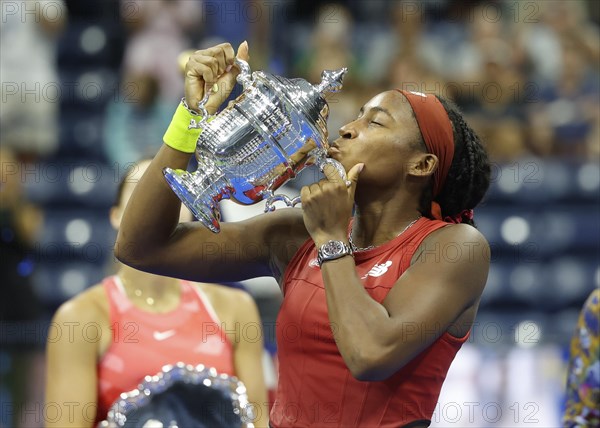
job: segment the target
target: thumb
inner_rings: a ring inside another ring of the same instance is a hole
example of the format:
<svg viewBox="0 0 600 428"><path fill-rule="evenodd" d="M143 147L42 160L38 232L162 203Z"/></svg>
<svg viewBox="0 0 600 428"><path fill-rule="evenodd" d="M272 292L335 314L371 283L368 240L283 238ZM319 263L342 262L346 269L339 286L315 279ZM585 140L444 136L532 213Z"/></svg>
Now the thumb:
<svg viewBox="0 0 600 428"><path fill-rule="evenodd" d="M239 46L237 50L236 57L237 58L247 62L249 61L249 49L247 41L243 41ZM224 74L224 78L225 78L233 85L235 84L235 80L241 70L234 64L228 67L228 72Z"/></svg>
<svg viewBox="0 0 600 428"><path fill-rule="evenodd" d="M191 49L183 51L179 54L177 60L180 72L184 75L185 75L185 73L186 65L192 55L194 54L195 50Z"/></svg>
<svg viewBox="0 0 600 428"><path fill-rule="evenodd" d="M236 57L245 61L248 61L250 57L249 56L249 49L247 41L243 41L239 46L237 52Z"/></svg>
<svg viewBox="0 0 600 428"><path fill-rule="evenodd" d="M351 168L347 175L348 180L352 183L351 184L348 190L349 190L349 194L352 198L353 200L356 189L359 178L359 176L364 167L364 163L358 163Z"/></svg>
<svg viewBox="0 0 600 428"><path fill-rule="evenodd" d="M219 105L225 101L235 86L237 77L241 70L234 64L229 66L224 74L218 79L216 87L219 91L217 103ZM245 41L239 45L236 55L236 57L245 61L249 61L248 43Z"/></svg>

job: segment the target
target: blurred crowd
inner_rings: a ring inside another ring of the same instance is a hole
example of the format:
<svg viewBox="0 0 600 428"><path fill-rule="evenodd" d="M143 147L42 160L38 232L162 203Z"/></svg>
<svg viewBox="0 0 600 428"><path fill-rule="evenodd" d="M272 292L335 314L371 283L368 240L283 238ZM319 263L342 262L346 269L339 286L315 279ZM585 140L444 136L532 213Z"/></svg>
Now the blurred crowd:
<svg viewBox="0 0 600 428"><path fill-rule="evenodd" d="M393 87L436 93L455 100L467 115L470 122L484 138L493 161L510 161L529 154L544 157L553 156L597 159L599 153L599 79L600 41L597 22L591 20L589 8L593 3L584 1L490 2L400 2L352 2L348 6L330 5L319 9L317 23L305 36L297 39L292 49L290 72L316 80L321 69L349 65L351 78L340 96L344 109L334 109L336 125L348 119L370 94ZM370 10L379 4L378 14ZM329 23L334 20L340 21L335 26Z"/></svg>
<svg viewBox="0 0 600 428"><path fill-rule="evenodd" d="M38 166L51 164L59 173L63 165L96 165L112 182L100 193L92 193L91 211L109 205L119 179L131 163L155 153L162 143L162 136L183 93L182 52L227 41L236 46L246 39L250 43L250 68L319 83L322 70L349 67L342 91L330 97L329 134L335 137L341 125L354 118L362 105L374 94L391 87L433 93L455 100L486 144L493 163L505 164L531 157L556 162L600 162L600 3L593 0L406 0L347 0L334 3L291 0L42 0L28 1L0 0L0 71L2 100L0 131L2 173L0 218L2 258L2 322L26 322L48 316L64 299L91 284L87 278L76 286L69 275L68 294L37 302L41 290L32 286L32 250L57 211L80 207L78 200L48 192L43 186L55 170ZM0 355L0 377L9 384L24 373L6 370L7 357ZM69 189L77 198L89 190L70 170ZM274 320L277 306L260 307L264 319ZM81 246L81 223L68 223ZM19 389L13 399L29 393ZM101 231L95 223L88 234ZM13 367L19 370L19 358L14 358ZM23 362L22 372L32 370ZM9 336L3 330L1 343Z"/></svg>
<svg viewBox="0 0 600 428"><path fill-rule="evenodd" d="M78 43L91 55L98 52L105 61L101 66L117 71L118 84L109 89L101 79L74 86L74 94L85 89L88 103L103 104L101 161L131 162L155 150L182 91L182 79L177 58L185 49L197 49L222 41L250 41L251 67L319 82L321 70L349 66L344 90L332 100L331 134L353 115L369 96L381 90L395 87L439 94L457 101L486 142L494 161L509 161L527 155L596 159L599 154L600 104L599 64L600 46L597 5L592 1L349 1L337 3L282 1L150 1L132 0L93 2L85 9L74 2L59 0L20 2L2 0L2 77L3 83L2 144L27 157L50 156L61 150L59 108L67 93L59 68L68 69L70 60L55 56L57 51L68 51L68 43ZM86 21L94 25L73 39L74 27ZM94 96L94 91L112 92L109 100Z"/></svg>

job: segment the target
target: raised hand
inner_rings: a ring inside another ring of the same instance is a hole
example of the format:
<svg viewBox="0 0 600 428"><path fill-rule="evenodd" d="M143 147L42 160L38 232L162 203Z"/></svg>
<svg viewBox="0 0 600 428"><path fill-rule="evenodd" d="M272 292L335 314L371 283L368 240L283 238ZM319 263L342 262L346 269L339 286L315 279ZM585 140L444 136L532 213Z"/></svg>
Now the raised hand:
<svg viewBox="0 0 600 428"><path fill-rule="evenodd" d="M347 240L347 229L354 205L354 197L359 176L364 164L360 163L351 168L347 175L349 186L340 176L337 170L331 165L325 165L324 172L326 178L309 186L303 187L301 191L302 204L305 227L310 234L317 247L330 239Z"/></svg>
<svg viewBox="0 0 600 428"><path fill-rule="evenodd" d="M234 64L235 56L247 62L249 58L247 41L239 45L236 55L230 43L223 43L204 50L198 50L191 55L185 67L185 98L189 108L197 111L197 106L207 92L212 91L208 101L205 107L209 114L214 114L229 95L235 86L236 78L240 71Z"/></svg>

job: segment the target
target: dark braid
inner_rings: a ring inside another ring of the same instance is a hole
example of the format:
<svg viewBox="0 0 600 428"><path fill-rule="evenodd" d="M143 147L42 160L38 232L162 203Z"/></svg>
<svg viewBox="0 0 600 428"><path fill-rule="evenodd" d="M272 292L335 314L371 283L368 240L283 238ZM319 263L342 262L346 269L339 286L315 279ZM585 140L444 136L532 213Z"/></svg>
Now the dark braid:
<svg viewBox="0 0 600 428"><path fill-rule="evenodd" d="M455 148L453 161L448 173L443 189L436 199L442 210L442 217L449 216L453 217L466 210L473 209L483 198L489 186L490 180L490 165L486 151L477 135L466 122L459 110L451 101L438 97L447 112L453 127ZM422 214L431 218L432 182L424 191L421 197L420 203ZM473 221L463 216L461 222L475 226Z"/></svg>

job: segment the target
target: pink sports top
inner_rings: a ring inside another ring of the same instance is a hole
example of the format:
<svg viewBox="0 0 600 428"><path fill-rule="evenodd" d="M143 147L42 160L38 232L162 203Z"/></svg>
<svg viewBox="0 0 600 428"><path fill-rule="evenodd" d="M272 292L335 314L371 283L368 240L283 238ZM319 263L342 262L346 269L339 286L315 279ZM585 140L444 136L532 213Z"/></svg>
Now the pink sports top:
<svg viewBox="0 0 600 428"><path fill-rule="evenodd" d="M198 287L181 280L181 294L179 306L168 313L152 313L136 307L127 297L123 286L118 276L110 276L102 282L109 302L112 343L97 364L98 388L98 399L97 422L105 419L110 407L122 392L127 392L136 388L146 375L153 375L159 372L164 365L180 362L193 365L202 364L209 367L213 367L220 373L234 375L233 346L221 328L221 323L204 292Z"/></svg>

